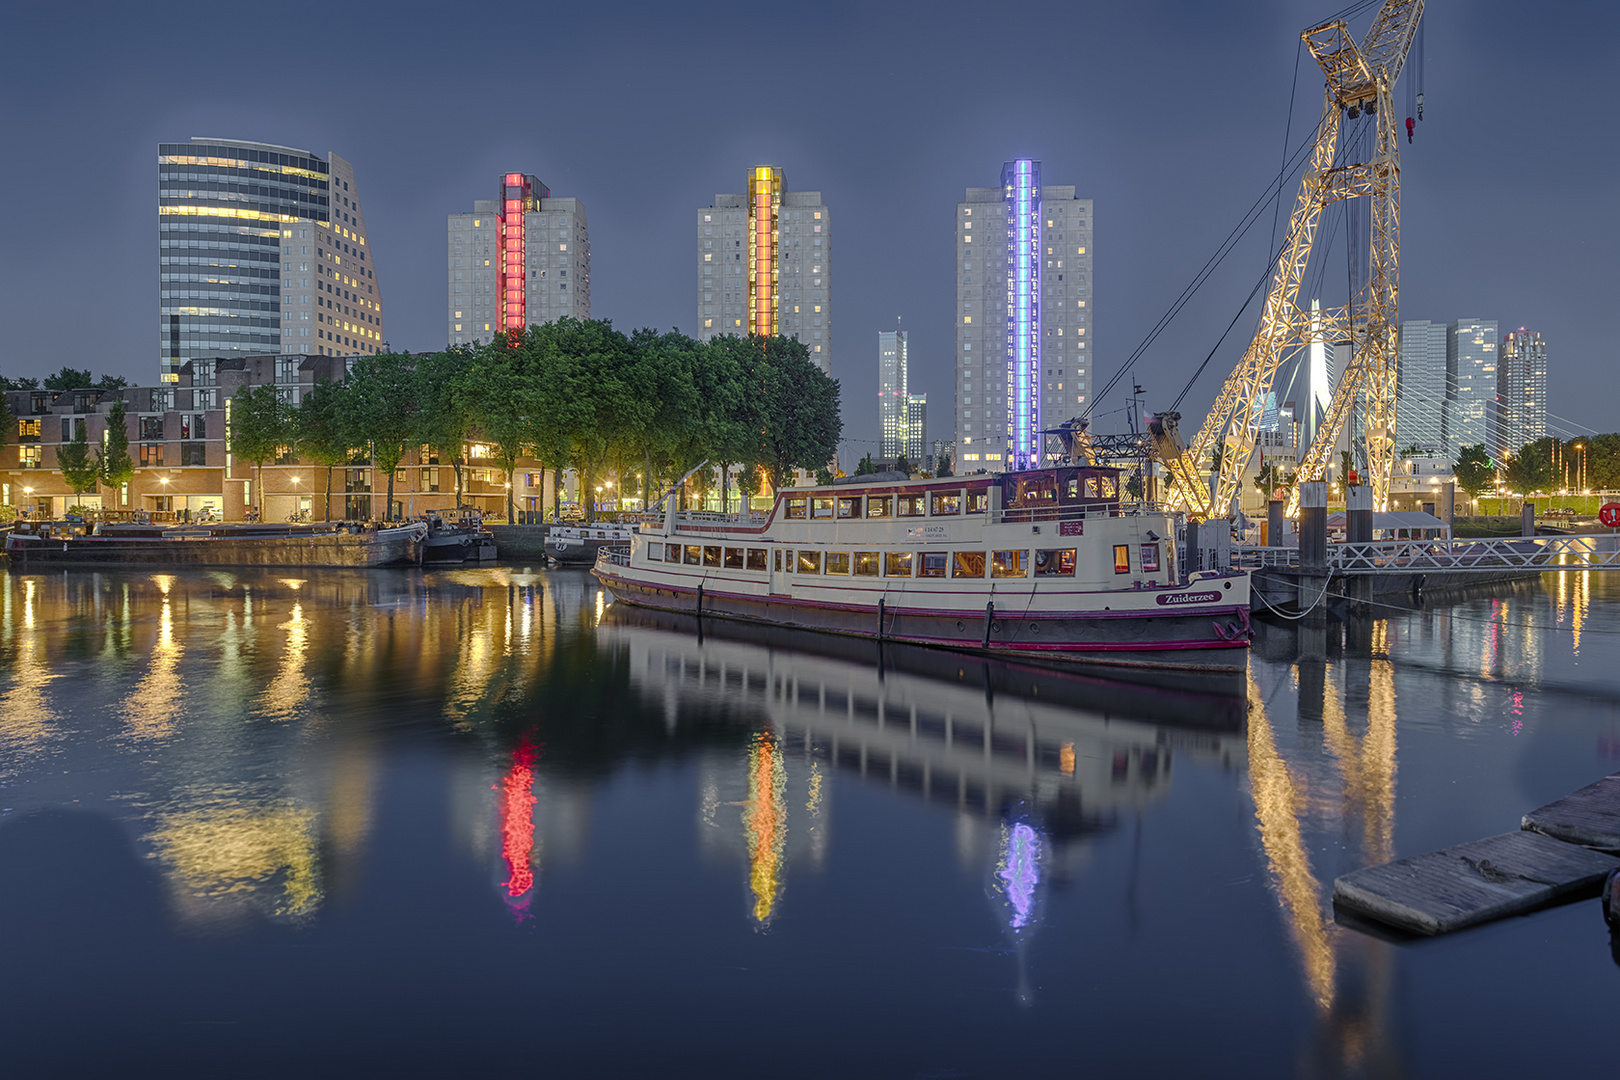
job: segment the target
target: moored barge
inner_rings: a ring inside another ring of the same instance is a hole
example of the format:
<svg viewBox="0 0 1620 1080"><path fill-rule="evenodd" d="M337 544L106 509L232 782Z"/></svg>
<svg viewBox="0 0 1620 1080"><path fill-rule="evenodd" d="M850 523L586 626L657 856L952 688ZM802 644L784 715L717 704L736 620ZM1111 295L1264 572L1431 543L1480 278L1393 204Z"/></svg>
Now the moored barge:
<svg viewBox="0 0 1620 1080"><path fill-rule="evenodd" d="M237 525L87 524L75 521L20 522L6 537L6 551L16 569L63 565L213 567L376 567L415 565L428 527L420 523L398 527L372 529L356 525Z"/></svg>
<svg viewBox="0 0 1620 1080"><path fill-rule="evenodd" d="M783 489L768 516L739 519L667 510L661 523L639 525L626 548L604 549L592 571L617 600L646 607L1023 658L1228 670L1245 666L1249 639L1249 577L1242 571L1178 574L1176 543L1178 517L1160 507L1122 502L1117 468L1077 465L996 475Z"/></svg>

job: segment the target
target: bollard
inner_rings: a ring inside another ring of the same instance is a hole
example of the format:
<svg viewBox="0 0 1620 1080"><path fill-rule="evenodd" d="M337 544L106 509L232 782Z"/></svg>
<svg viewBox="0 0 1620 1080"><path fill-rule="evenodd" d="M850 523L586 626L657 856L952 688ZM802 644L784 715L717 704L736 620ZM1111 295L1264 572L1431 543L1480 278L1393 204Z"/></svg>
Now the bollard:
<svg viewBox="0 0 1620 1080"><path fill-rule="evenodd" d="M1453 534L1455 526L1456 506L1456 492L1455 483L1449 481L1442 486L1441 504L1439 516L1445 521L1448 531L1448 537Z"/></svg>
<svg viewBox="0 0 1620 1080"><path fill-rule="evenodd" d="M1284 547L1285 523L1285 502L1271 499L1268 503L1267 546L1274 547Z"/></svg>
<svg viewBox="0 0 1620 1080"><path fill-rule="evenodd" d="M1535 506L1533 501L1526 499L1522 506L1521 513L1521 537L1532 537L1536 536L1535 513Z"/></svg>
<svg viewBox="0 0 1620 1080"><path fill-rule="evenodd" d="M1326 563L1326 531L1327 521L1326 498L1326 484L1322 481L1308 481L1300 484L1299 548L1301 570L1310 573L1325 573Z"/></svg>
<svg viewBox="0 0 1620 1080"><path fill-rule="evenodd" d="M1372 509L1372 488L1366 485L1351 485L1346 488L1347 516L1347 528L1346 541L1352 543L1369 543L1373 540Z"/></svg>

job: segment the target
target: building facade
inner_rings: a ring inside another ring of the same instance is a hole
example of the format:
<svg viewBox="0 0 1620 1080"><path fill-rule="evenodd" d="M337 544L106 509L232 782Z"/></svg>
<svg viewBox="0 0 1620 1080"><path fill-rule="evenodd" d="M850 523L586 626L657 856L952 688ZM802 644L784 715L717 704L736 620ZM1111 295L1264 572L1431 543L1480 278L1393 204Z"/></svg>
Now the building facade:
<svg viewBox="0 0 1620 1080"><path fill-rule="evenodd" d="M954 464L959 473L1029 467L1045 462L1058 451L1055 439L1042 433L1084 410L1091 368L1090 343L1093 201L1076 198L1074 187L1044 185L1039 161L1023 159L1004 164L999 188L969 188L956 211L956 442L960 460Z"/></svg>
<svg viewBox="0 0 1620 1080"><path fill-rule="evenodd" d="M498 332L521 332L531 325L547 323L562 317L590 319L590 245L585 207L577 198L556 198L533 174L510 173L502 175L499 199L474 201L472 211L447 215L447 342L455 345L489 341Z"/></svg>
<svg viewBox="0 0 1620 1080"><path fill-rule="evenodd" d="M1497 347L1497 321L1465 318L1451 322L1447 329L1447 398L1448 410L1446 421L1448 448L1453 456L1462 446L1491 444L1490 423L1496 391Z"/></svg>
<svg viewBox="0 0 1620 1080"><path fill-rule="evenodd" d="M1414 446L1422 450L1454 457L1455 451L1447 436L1448 392L1447 332L1445 325L1424 320L1408 320L1399 324L1398 343L1395 437L1398 451Z"/></svg>
<svg viewBox="0 0 1620 1080"><path fill-rule="evenodd" d="M1492 441L1490 445L1494 455L1517 452L1523 445L1547 436L1547 361L1546 344L1539 333L1521 327L1504 335L1498 348Z"/></svg>
<svg viewBox="0 0 1620 1080"><path fill-rule="evenodd" d="M927 407L926 394L910 394L907 398L906 421L906 435L903 449L908 462L915 467L922 467L926 457Z"/></svg>
<svg viewBox="0 0 1620 1080"><path fill-rule="evenodd" d="M907 355L908 337L907 332L899 329L895 331L881 331L878 336L878 360L880 447L880 457L892 460L905 452L908 429L908 404L909 400Z"/></svg>
<svg viewBox="0 0 1620 1080"><path fill-rule="evenodd" d="M805 343L812 359L823 372L831 371L830 266L830 213L819 192L789 192L781 169L763 165L749 171L745 193L715 195L714 204L697 212L697 339L705 341L722 334L767 336L778 333Z"/></svg>
<svg viewBox="0 0 1620 1080"><path fill-rule="evenodd" d="M385 346L380 290L351 164L334 154L324 159L311 151L247 141L195 137L188 143L159 144L158 201L160 244L160 382L175 383L185 362L203 357L258 354L341 355L374 353Z"/></svg>

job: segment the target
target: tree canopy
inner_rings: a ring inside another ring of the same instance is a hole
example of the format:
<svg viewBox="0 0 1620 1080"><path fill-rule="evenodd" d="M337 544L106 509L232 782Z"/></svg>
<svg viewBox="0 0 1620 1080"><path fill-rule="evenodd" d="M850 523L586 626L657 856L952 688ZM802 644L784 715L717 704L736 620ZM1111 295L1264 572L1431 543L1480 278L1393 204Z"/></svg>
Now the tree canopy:
<svg viewBox="0 0 1620 1080"><path fill-rule="evenodd" d="M119 398L112 403L107 416L107 426L102 445L97 448L97 470L102 484L111 488L119 488L128 483L134 476L135 464L129 452L129 443L125 405Z"/></svg>
<svg viewBox="0 0 1620 1080"><path fill-rule="evenodd" d="M95 488L99 478L100 470L89 445L86 421L80 419L75 422L73 440L59 445L57 451L58 468L67 484L77 496Z"/></svg>

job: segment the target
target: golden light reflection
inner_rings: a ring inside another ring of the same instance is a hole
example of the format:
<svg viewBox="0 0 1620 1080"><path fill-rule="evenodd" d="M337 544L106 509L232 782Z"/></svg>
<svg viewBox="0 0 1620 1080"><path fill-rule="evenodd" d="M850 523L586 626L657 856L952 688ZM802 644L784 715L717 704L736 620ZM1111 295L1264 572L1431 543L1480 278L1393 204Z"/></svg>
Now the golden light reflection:
<svg viewBox="0 0 1620 1080"><path fill-rule="evenodd" d="M748 770L748 795L743 807L742 818L750 863L750 886L754 896L753 918L762 925L771 918L780 891L780 875L787 835L786 772L779 746L770 731L756 735L749 751Z"/></svg>
<svg viewBox="0 0 1620 1080"><path fill-rule="evenodd" d="M1250 709L1248 739L1249 773L1262 845L1290 930L1299 950L1309 991L1320 1009L1330 1010L1334 1001L1336 962L1330 936L1331 928L1325 919L1319 898L1321 889L1312 872L1298 817L1307 800L1302 786L1297 786L1277 748L1262 696L1251 672L1248 677Z"/></svg>
<svg viewBox="0 0 1620 1080"><path fill-rule="evenodd" d="M0 701L0 746L5 752L1 757L16 761L28 752L35 751L56 734L56 714L47 700L46 689L55 676L51 671L44 642L34 629L34 615L36 582L32 579L22 581L23 605L23 632L16 636L9 685ZM9 615L11 589L15 580L8 577L6 597ZM0 776L9 773L10 769L0 768Z"/></svg>
<svg viewBox="0 0 1620 1080"><path fill-rule="evenodd" d="M261 707L264 715L271 720L289 720L299 715L310 695L310 683L306 671L308 624L304 618L301 602L295 602L287 622L280 624L278 628L286 631L287 637L278 671L261 696Z"/></svg>
<svg viewBox="0 0 1620 1080"><path fill-rule="evenodd" d="M314 813L289 804L262 807L224 806L167 814L150 838L159 858L172 870L174 883L192 898L212 902L249 898L276 916L299 917L315 912L323 896L316 860L317 842Z"/></svg>
<svg viewBox="0 0 1620 1080"><path fill-rule="evenodd" d="M121 712L131 734L141 740L163 739L172 734L183 711L183 683L178 670L183 650L174 633L172 604L170 593L174 578L158 574L154 579L162 596L158 634L152 650L150 667L123 704Z"/></svg>
<svg viewBox="0 0 1620 1080"><path fill-rule="evenodd" d="M1324 741L1343 778L1349 809L1358 810L1363 818L1365 860L1368 866L1393 860L1393 834L1396 757L1396 717L1393 667L1388 660L1373 660L1369 671L1368 730L1359 741L1350 733L1336 688L1328 681L1323 710Z"/></svg>

